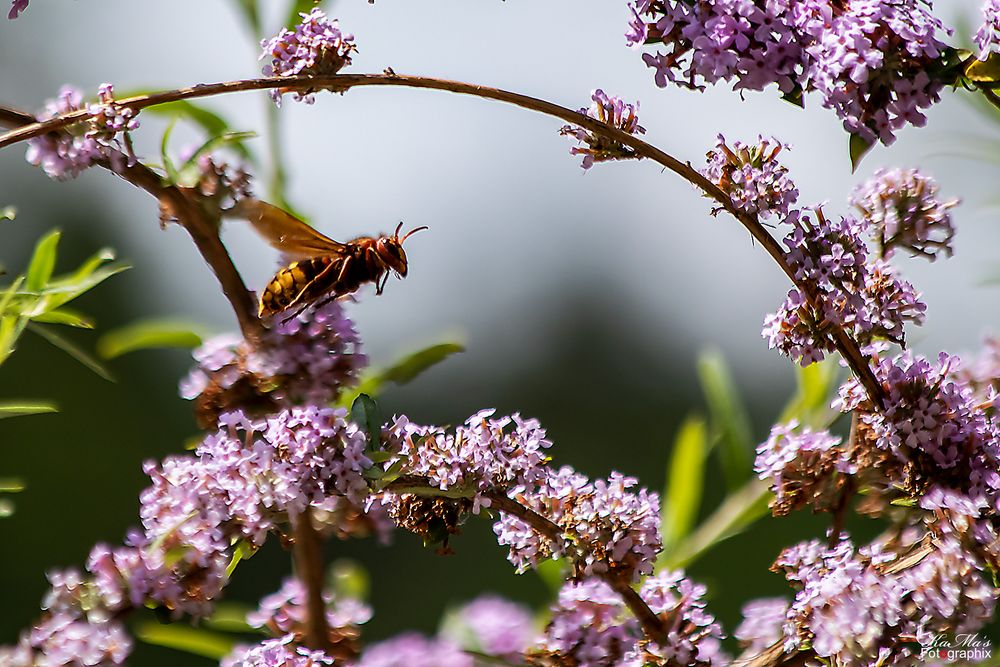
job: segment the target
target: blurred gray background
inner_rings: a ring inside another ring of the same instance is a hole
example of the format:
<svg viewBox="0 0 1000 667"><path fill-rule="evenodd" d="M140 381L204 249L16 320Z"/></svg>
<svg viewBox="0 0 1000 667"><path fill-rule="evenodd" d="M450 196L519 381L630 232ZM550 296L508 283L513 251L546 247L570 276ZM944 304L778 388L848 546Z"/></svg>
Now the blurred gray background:
<svg viewBox="0 0 1000 667"><path fill-rule="evenodd" d="M282 110L291 202L334 239L426 224L432 228L409 241L410 277L349 307L375 365L438 340L461 340L469 350L384 398L384 407L426 422L456 423L486 405L539 417L555 442L554 458L596 476L620 469L659 489L674 429L687 412L703 408L695 370L695 355L710 346L723 351L746 398L760 439L792 388L793 372L759 337L763 315L777 306L790 286L734 220L708 216L709 203L682 180L646 162L599 165L584 174L554 119L496 103L437 92L366 88L342 96L320 95L312 107L287 100ZM904 273L925 293L928 323L910 335L917 351L974 351L982 334L994 329L998 259L996 163L972 159L970 153L997 155L1000 125L958 92L931 110L927 129L906 129L892 148L877 147L852 175L840 122L810 97L804 112L771 93L738 95L722 87L701 93L656 87L639 54L624 46L625 2L341 1L327 5L360 46L351 71L430 75L507 88L573 107L587 106L593 87L640 102L647 140L697 167L720 131L731 140L774 134L794 147L783 156L806 202L828 202L829 213L845 213L848 192L879 166L920 166L938 178L944 196L960 198L955 259L937 262L905 261ZM10 642L36 616L46 568L81 564L94 540L118 542L135 519L142 461L177 451L197 429L175 387L190 362L184 351L141 352L111 363L119 382L110 385L30 336L0 372L0 398L54 398L62 413L0 422L0 474L24 477L30 488L16 497L18 513L0 523L0 643ZM18 21L0 23L0 102L35 111L66 82L91 92L106 80L122 91L251 77L259 74L258 47L228 2L160 2L35 0ZM16 205L18 220L0 226L0 263L18 273L35 239L54 225L65 231L60 270L107 244L136 267L89 294L80 305L106 330L142 317L167 316L200 322L219 332L235 327L226 302L182 229L159 230L155 202L107 173L93 171L70 183L55 183L24 162L22 145L0 151L0 205ZM329 544L329 556L359 558L372 573L376 615L367 635L376 639L408 627L431 631L441 610L487 587L527 602L542 602L548 593L534 575L514 576L485 523L472 522L450 558L440 558L404 534L387 550L367 543ZM732 630L741 603L754 595L785 593L784 583L765 569L782 545L823 530L808 517L770 521L710 554L693 572L712 586L713 606ZM229 596L250 603L279 584L288 556L272 545L239 571ZM235 222L224 237L249 285L260 288L276 269L275 253ZM239 129L264 131L265 93L244 93L209 101ZM954 26L978 20L978 2L937 2L938 13ZM162 120L143 114L139 153L156 156ZM140 665L178 657L161 650L141 653ZM273 2L269 27L280 23L285 3ZM96 334L73 338L92 349ZM265 139L251 144L266 159Z"/></svg>

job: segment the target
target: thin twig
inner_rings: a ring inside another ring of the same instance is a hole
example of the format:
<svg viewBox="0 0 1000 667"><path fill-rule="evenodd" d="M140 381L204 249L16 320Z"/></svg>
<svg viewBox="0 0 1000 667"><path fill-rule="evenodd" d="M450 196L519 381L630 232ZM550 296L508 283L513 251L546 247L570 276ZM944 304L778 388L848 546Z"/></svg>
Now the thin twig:
<svg viewBox="0 0 1000 667"><path fill-rule="evenodd" d="M255 340L259 337L261 326L256 313L254 301L219 236L217 223L211 219L199 203L178 187L167 184L151 169L139 163L129 164L129 159L123 154L119 153L97 163L102 167L116 174L126 181L152 195L176 217L180 225L187 231L206 263L214 273L237 318L241 331L246 339ZM5 107L0 107L0 125L14 125L34 122L34 118L28 114Z"/></svg>
<svg viewBox="0 0 1000 667"><path fill-rule="evenodd" d="M304 640L305 645L314 650L331 651L330 631L326 615L326 605L323 596L325 574L321 538L312 521L312 510L308 506L304 511L292 519L294 535L293 553L297 575L306 593L306 613Z"/></svg>
<svg viewBox="0 0 1000 667"><path fill-rule="evenodd" d="M200 85L117 100L116 104L136 110L169 102L243 91L273 89L304 91L326 89L337 92L345 92L350 88L368 86L392 86L440 90L504 102L561 119L631 148L639 158L647 158L674 172L700 189L739 221L780 267L812 306L818 307L816 296L808 284L797 279L779 244L767 231L756 217L739 209L725 192L691 166L632 135L581 113L540 99L496 88L436 78L393 74L343 74L327 76L303 76L251 79ZM856 343L842 327L834 326L833 333L835 345L876 405L883 406L884 391ZM88 118L87 109L61 115L46 121L22 127L0 136L0 148L22 141Z"/></svg>

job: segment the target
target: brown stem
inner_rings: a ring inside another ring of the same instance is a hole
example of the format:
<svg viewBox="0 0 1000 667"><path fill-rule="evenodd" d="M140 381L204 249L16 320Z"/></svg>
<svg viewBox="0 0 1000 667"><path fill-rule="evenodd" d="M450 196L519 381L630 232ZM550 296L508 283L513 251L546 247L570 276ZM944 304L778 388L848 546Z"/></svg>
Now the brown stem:
<svg viewBox="0 0 1000 667"><path fill-rule="evenodd" d="M152 195L175 216L179 223L189 234L204 260L216 277L236 316L243 336L251 340L256 340L261 330L253 299L220 238L217 225L195 199L176 186L166 184L154 171L139 163L129 164L128 156L118 153L100 162L100 166L116 174L126 181ZM0 125L14 125L35 122L34 118L28 114L0 106Z"/></svg>
<svg viewBox="0 0 1000 667"><path fill-rule="evenodd" d="M304 511L293 519L294 542L293 553L297 574L307 594L304 644L314 650L331 651L330 631L326 615L326 605L323 598L324 580L324 564L321 538L312 521L312 510L308 506Z"/></svg>
<svg viewBox="0 0 1000 667"><path fill-rule="evenodd" d="M344 93L350 88L366 86L393 86L439 90L496 100L556 117L631 148L639 158L647 158L674 172L700 189L739 221L759 243L798 288L813 307L818 306L816 296L810 287L797 279L779 244L767 231L756 217L740 210L726 193L691 166L632 135L576 111L536 98L496 88L429 77L390 74L343 74L327 76L303 76L251 79L200 85L117 100L117 104L136 110L173 101L251 90L276 89L299 91L325 89ZM884 391L856 343L842 327L834 326L833 331L834 343L877 406L883 406ZM47 121L18 128L0 136L0 148L37 136L87 118L89 112L82 110L62 115Z"/></svg>

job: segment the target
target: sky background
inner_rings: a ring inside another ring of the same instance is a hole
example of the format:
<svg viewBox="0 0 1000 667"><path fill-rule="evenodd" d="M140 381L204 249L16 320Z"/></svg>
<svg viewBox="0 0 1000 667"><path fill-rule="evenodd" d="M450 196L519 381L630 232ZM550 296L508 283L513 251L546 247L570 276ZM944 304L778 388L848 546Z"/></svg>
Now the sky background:
<svg viewBox="0 0 1000 667"><path fill-rule="evenodd" d="M781 302L789 286L777 267L732 218L708 216L709 204L689 184L647 162L605 164L584 173L554 119L493 102L430 91L372 88L319 97L313 106L286 101L282 111L290 200L323 232L337 239L429 224L407 244L411 275L350 309L374 364L439 340L461 340L469 349L417 383L386 396L389 408L452 424L487 405L540 417L557 443L556 458L596 475L620 468L659 486L674 425L701 400L695 377L695 355L710 346L722 350L748 400L757 436L762 438L793 383L790 363L767 349L759 334L763 317ZM1000 126L969 102L970 95L946 93L924 130L905 129L891 148L877 147L852 175L845 134L835 116L809 97L805 111L783 102L771 91L740 96L720 86L702 93L655 87L651 73L623 40L628 11L624 1L341 1L328 5L360 46L350 72L394 71L455 79L515 90L574 108L587 106L594 87L640 103L647 141L699 167L720 132L732 141L773 134L794 148L783 156L805 202L826 202L829 214L845 213L849 191L881 166L920 166L939 180L943 196L960 198L954 260L903 260L903 272L926 295L928 323L910 333L912 346L923 353L974 351L982 334L998 328L997 287L986 284L1000 272L998 164L969 157L996 149ZM120 383L109 389L66 361L51 361L39 343L26 339L23 350L0 371L1 398L56 396L67 411L44 422L0 423L0 437L12 472L27 477L31 487L18 501L21 512L1 524L0 585L14 600L0 626L0 641L10 641L30 619L44 584L39 566L80 562L96 536L116 542L134 516L135 492L145 484L138 462L172 451L193 431L187 406L172 395L187 362L184 353L143 353L115 364ZM256 76L259 48L227 1L35 0L18 21L0 23L0 103L36 110L66 82L90 91L108 80L120 91L159 89ZM0 205L17 205L18 221L0 228L0 263L20 271L36 238L53 225L65 229L66 264L107 244L137 267L85 301L106 329L148 316L181 318L224 332L236 325L211 275L180 228L159 229L153 200L103 172L88 173L72 183L54 183L23 161L23 146L0 150ZM261 288L276 269L275 252L235 221L223 236L250 287ZM208 102L238 129L264 131L265 93L240 93ZM952 26L976 20L978 2L937 2L938 13ZM488 570L499 589L538 597L529 583L511 583L494 545ZM141 154L156 155L162 121L145 113L137 136ZM742 598L774 589L774 577L745 585L730 580L728 592ZM276 574L259 565L263 581L247 595L275 589ZM379 633L405 627L405 609L379 627ZM431 555L414 550L415 567L440 568ZM490 539L482 530L469 539L474 554ZM460 585L434 603L440 607L467 591ZM765 568L781 540L760 552ZM389 591L414 584L401 574ZM72 524L54 539L52 525ZM265 157L263 137L250 144Z"/></svg>

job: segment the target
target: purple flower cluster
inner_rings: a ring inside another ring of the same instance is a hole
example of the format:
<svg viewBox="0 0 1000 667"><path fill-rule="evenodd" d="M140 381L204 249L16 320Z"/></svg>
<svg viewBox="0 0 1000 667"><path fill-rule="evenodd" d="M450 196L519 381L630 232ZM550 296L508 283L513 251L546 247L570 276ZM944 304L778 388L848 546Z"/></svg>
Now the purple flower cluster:
<svg viewBox="0 0 1000 667"><path fill-rule="evenodd" d="M620 596L601 580L589 578L564 584L552 609L552 616L540 645L530 650L526 656L531 665L571 664L577 667L606 667L610 665L624 665L630 667L655 664L697 667L724 664L725 659L720 650L722 636L720 626L704 607L705 587L687 580L680 571L647 578L640 590L640 595L654 613L668 620L667 645L660 645L644 637L635 618L628 613Z"/></svg>
<svg viewBox="0 0 1000 667"><path fill-rule="evenodd" d="M839 664L858 664L857 659L879 657L881 665L911 665L913 657L905 645L916 637L977 631L992 617L995 591L983 579L982 565L976 561L952 538L945 536L918 545L895 539L890 546L904 552L914 547L923 549L923 556L914 564L907 563L902 552L887 548L889 544L877 543L857 551L849 540L843 539L830 549L815 540L786 549L775 562L775 569L783 572L798 592L787 613L784 628L785 649L790 651L807 643L819 657L831 659Z"/></svg>
<svg viewBox="0 0 1000 667"><path fill-rule="evenodd" d="M490 490L523 488L540 480L545 476L547 458L544 451L552 444L536 419L523 419L517 414L494 418L495 410L487 409L470 416L464 425L449 433L442 428L415 425L404 416L398 417L387 430L387 449L396 453L396 457L385 465L390 467L401 461L404 474L423 477L433 486L442 490L465 490L473 499L473 511L478 513L479 507L490 507L490 500L482 494Z"/></svg>
<svg viewBox="0 0 1000 667"><path fill-rule="evenodd" d="M360 660L350 667L474 667L473 658L452 641L446 639L428 638L416 633L408 633L370 646L364 652Z"/></svg>
<svg viewBox="0 0 1000 667"><path fill-rule="evenodd" d="M743 620L733 634L740 642L743 652L740 658L748 658L756 655L783 638L783 630L789 603L785 598L764 598L750 601L742 609Z"/></svg>
<svg viewBox="0 0 1000 667"><path fill-rule="evenodd" d="M79 90L69 86L62 87L58 99L48 101L44 110L38 114L39 120L48 120L63 114L86 109L90 118L58 131L29 140L26 155L27 162L42 168L52 179L65 180L74 178L85 169L104 159L110 159L115 165L122 160L123 152L129 162L133 161L129 132L137 128L139 123L132 110L115 104L112 84L102 84L99 90L98 103L86 105Z"/></svg>
<svg viewBox="0 0 1000 667"><path fill-rule="evenodd" d="M789 147L775 139L759 137L755 145L746 145L738 141L730 148L721 134L714 149L707 153L708 165L702 173L726 193L737 208L763 219L776 215L783 219L788 214L798 198L798 191L788 175L788 170L777 161L778 154Z"/></svg>
<svg viewBox="0 0 1000 667"><path fill-rule="evenodd" d="M945 30L922 0L832 2L828 0L703 0L695 3L684 0L630 0L632 19L625 38L635 49L651 45L658 50L642 55L647 65L655 71L655 84L664 88L669 82L695 89L721 81L733 81L735 89L762 90L773 83L789 99L799 99L803 91L818 91L825 107L835 110L848 131L871 143L877 139L890 144L894 139L894 132L907 124L922 125L926 119L920 111L937 101L941 84L928 75L946 47L937 35Z"/></svg>
<svg viewBox="0 0 1000 667"><path fill-rule="evenodd" d="M979 58L984 61L993 53L1000 50L1000 0L984 0L982 7L982 14L983 22L975 33L974 40L980 51Z"/></svg>
<svg viewBox="0 0 1000 667"><path fill-rule="evenodd" d="M247 615L247 623L254 627L264 628L276 636L291 634L300 635L304 633L307 614L306 605L307 594L300 580L286 577L280 590L263 598L257 610ZM367 605L353 598L340 598L325 590L324 598L327 608L327 622L332 631L339 637L343 635L345 630L351 630L371 619L371 610Z"/></svg>
<svg viewBox="0 0 1000 667"><path fill-rule="evenodd" d="M960 366L958 359L941 352L936 365L909 351L896 356L879 358L875 369L877 377L887 391L884 404L876 407L871 404L856 380L849 380L841 389L837 407L844 411L854 411L864 428L858 433L863 445L886 452L893 463L890 469L882 471L890 480L893 487L913 498L921 497L937 486L956 491L966 498L968 507L987 508L991 511L1000 510L1000 434L993 419L976 398L972 388L956 376Z"/></svg>
<svg viewBox="0 0 1000 667"><path fill-rule="evenodd" d="M560 133L576 141L577 145L570 149L570 154L583 156L582 167L586 170L598 162L636 158L636 154L632 149L620 143L589 131L577 125L567 125L560 128ZM608 96L602 89L597 89L592 92L590 107L579 109L580 113L618 130L634 135L645 133L645 129L638 124L638 115L639 103L630 104L615 96Z"/></svg>
<svg viewBox="0 0 1000 667"><path fill-rule="evenodd" d="M646 490L630 491L637 483L636 479L613 472L607 480L592 481L567 466L557 471L549 470L544 478L529 486L510 493L517 501L559 525L570 539L555 543L518 517L503 514L494 527L499 543L510 547L508 559L522 572L548 558L571 554L579 571L587 576L611 573L633 581L651 573L654 560L663 545L659 532L659 497Z"/></svg>
<svg viewBox="0 0 1000 667"><path fill-rule="evenodd" d="M815 432L808 427L798 430L798 423L794 420L788 424L774 426L768 439L758 447L754 469L762 480L769 481L776 498L771 503L772 513L777 516L789 514L792 510L808 505L817 511L830 508L837 501L842 488L844 475L853 475L858 470L841 446L841 439L825 431Z"/></svg>
<svg viewBox="0 0 1000 667"><path fill-rule="evenodd" d="M869 252L862 238L867 224L850 217L834 221L828 220L819 208L815 210L815 221L807 214L795 211L785 220L793 225L792 231L785 237L786 257L798 284L808 290L811 298L807 298L800 288L792 289L778 312L765 318L762 334L771 347L796 360L804 366L819 360L836 348L831 329L835 326L847 330L861 346L867 346L880 338L903 344L905 322L922 323L926 307L911 284L898 277L889 264L875 260L869 261Z"/></svg>
<svg viewBox="0 0 1000 667"><path fill-rule="evenodd" d="M524 606L494 595L484 595L459 608L454 615L455 623L443 629L443 634L465 648L513 662L519 661L525 650L531 645L537 634L531 611Z"/></svg>
<svg viewBox="0 0 1000 667"><path fill-rule="evenodd" d="M933 179L922 174L916 169L879 169L868 182L856 189L851 198L851 204L857 208L869 226L883 257L891 256L895 248L904 248L917 255L921 255L933 260L940 253L950 257L952 253L951 243L955 232L949 210L957 204L957 200L941 201L938 196L938 186Z"/></svg>
<svg viewBox="0 0 1000 667"><path fill-rule="evenodd" d="M19 14L27 8L30 0L12 0L10 9L8 15L8 19L11 20L18 18Z"/></svg>
<svg viewBox="0 0 1000 667"><path fill-rule="evenodd" d="M264 75L278 77L303 75L326 76L335 74L351 62L350 54L357 49L352 35L341 32L337 19L329 20L324 12L315 7L309 14L301 13L302 21L293 31L283 28L277 36L261 41L262 52L260 59L270 58L270 63L263 68ZM296 92L294 99L308 103L314 102L313 91ZM276 103L280 104L283 89L274 89L271 94Z"/></svg>
<svg viewBox="0 0 1000 667"><path fill-rule="evenodd" d="M335 665L334 660L321 651L312 651L306 648L295 644L296 640L294 635L290 634L284 637L266 640L259 644L249 647L244 646L238 647L228 656L220 662L220 667L318 667L322 665Z"/></svg>
<svg viewBox="0 0 1000 667"><path fill-rule="evenodd" d="M360 351L360 340L350 319L346 317L339 302L331 301L319 307L307 309L287 321L275 323L255 346L235 336L225 335L210 340L193 353L198 364L180 384L181 397L196 400L199 421L206 429L214 426L220 414L236 408L250 412L268 412L280 406L330 403L344 387L354 384L367 359Z"/></svg>

